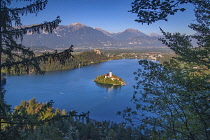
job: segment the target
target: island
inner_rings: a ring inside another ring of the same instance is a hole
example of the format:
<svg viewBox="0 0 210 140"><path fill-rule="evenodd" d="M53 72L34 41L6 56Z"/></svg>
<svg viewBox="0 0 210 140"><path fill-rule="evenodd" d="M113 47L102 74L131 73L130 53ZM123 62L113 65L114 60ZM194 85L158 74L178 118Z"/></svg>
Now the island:
<svg viewBox="0 0 210 140"><path fill-rule="evenodd" d="M117 75L112 74L112 71L111 71L107 74L97 76L95 80L94 81L101 84L115 85L119 85L117 86L121 85L125 85L125 83L123 79L116 76Z"/></svg>

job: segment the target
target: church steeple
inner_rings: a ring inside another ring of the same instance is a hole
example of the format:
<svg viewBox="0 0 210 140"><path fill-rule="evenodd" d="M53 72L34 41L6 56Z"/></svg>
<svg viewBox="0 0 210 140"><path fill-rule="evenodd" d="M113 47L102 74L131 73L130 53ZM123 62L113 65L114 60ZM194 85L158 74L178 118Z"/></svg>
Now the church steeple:
<svg viewBox="0 0 210 140"><path fill-rule="evenodd" d="M110 77L112 77L112 71L110 69L109 76Z"/></svg>

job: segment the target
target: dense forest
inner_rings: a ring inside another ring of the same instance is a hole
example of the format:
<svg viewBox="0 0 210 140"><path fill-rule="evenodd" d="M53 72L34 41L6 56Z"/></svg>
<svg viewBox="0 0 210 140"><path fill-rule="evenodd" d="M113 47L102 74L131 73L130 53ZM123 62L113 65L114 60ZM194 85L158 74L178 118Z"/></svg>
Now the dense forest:
<svg viewBox="0 0 210 140"><path fill-rule="evenodd" d="M82 52L78 54L74 55L74 57L73 58L69 58L64 64L61 64L55 61L52 61L52 58L49 58L47 62L43 63L40 64L42 69L45 71L52 71L68 69L72 69L82 67L93 64L98 63L104 62L109 60L109 59L105 54L101 53L102 54L97 54L96 52L92 51L85 51L87 52Z"/></svg>
<svg viewBox="0 0 210 140"><path fill-rule="evenodd" d="M54 60L54 58L52 57L47 58L47 61L43 62L40 62L40 67L42 71L53 71L62 70L78 68L93 64L98 63L104 62L109 60L110 58L105 55L104 53L98 54L96 52L92 51L85 51L87 52L74 53L73 57L69 57L64 63L60 63L58 60ZM18 73L13 69L9 70L11 71L4 70L2 71L8 75L25 74L28 72L24 68L20 68L19 72ZM30 69L29 72L30 73L34 73L34 69Z"/></svg>
<svg viewBox="0 0 210 140"><path fill-rule="evenodd" d="M189 35L178 33L172 33L165 31L161 28L160 29L164 37L159 39L164 44L169 48L174 51L176 55L168 61L160 64L145 60L140 60L138 64L145 68L139 70L135 72L134 71L136 83L134 87L134 92L132 100L136 108L126 108L123 112L119 112L123 117L132 123L140 122L139 128L143 131L147 130L150 132L144 135L149 139L162 140L169 139L180 140L184 139L191 140L210 140L210 106L209 102L210 90L210 76L209 72L210 66L210 54L209 56L210 48L209 46L210 42L210 4L209 0L165 0L161 1L157 0L149 0L146 2L143 0L134 0L131 12L137 15L136 21L143 24L152 24L158 21L168 21L169 16L176 14L178 12L183 12L189 10L184 7L185 4L193 6L195 21L190 23L189 28L197 33L193 35Z"/></svg>
<svg viewBox="0 0 210 140"><path fill-rule="evenodd" d="M89 118L89 112L79 114L75 111L71 111L67 112L65 110L55 109L52 107L53 101L45 103L41 103L37 102L35 98L30 99L32 100L26 101L22 101L21 104L15 107L13 112L7 115L7 118L4 118L2 122L1 135L0 135L2 139L14 139L20 140L24 139L29 140L39 140L43 139L54 140L85 140L90 139L94 140L103 139L101 140L112 139L129 140L134 139L134 140L144 138L140 131L136 128L132 128L131 126L126 126L125 122L117 124L113 122L106 121L100 122L93 120ZM9 119L12 118L12 120Z"/></svg>
<svg viewBox="0 0 210 140"><path fill-rule="evenodd" d="M136 108L128 108L118 113L127 121L134 125L132 127L122 123L118 124L110 122L98 122L89 118L89 112L80 114L75 111L66 112L65 110L56 109L52 108L53 100L46 103L39 103L34 98L28 101L22 101L20 105L15 107L14 110L6 103L4 96L6 92L0 83L0 140L21 139L32 139L53 139L57 140L68 139L85 140L89 139L104 140L110 139L129 140L149 139L156 140L163 140L167 139L180 140L184 139L191 140L210 140L210 106L209 102L210 88L210 76L209 72L210 66L209 56L210 48L210 21L210 4L208 0L146 0L134 0L131 12L137 14L137 22L144 24L150 24L162 20L167 21L169 16L186 10L182 5L191 4L194 8L194 13L197 20L188 27L199 34L188 35L177 33L169 33L160 29L164 37L160 39L163 44L175 52L177 56L169 61L161 64L145 60L140 60L139 63L145 69L139 69L135 74L136 85L134 85L134 92L132 100ZM60 53L56 52L51 54L46 53L37 57L32 51L17 43L14 39L22 38L24 34L31 33L39 33L41 29L50 34L58 25L61 21L58 16L53 22L47 22L29 27L22 27L21 17L30 13L36 14L47 6L47 0L25 0L25 2L31 2L28 6L20 8L11 8L11 4L12 0L0 0L0 60L1 58L0 71L4 69L15 74L28 73L33 72L37 74L43 74L43 70L48 71L81 67L90 64L103 62L107 60L107 56L97 54L94 52L85 52L73 57L71 53L72 47ZM192 40L196 40L196 46L192 45ZM21 0L15 1L20 2Z"/></svg>

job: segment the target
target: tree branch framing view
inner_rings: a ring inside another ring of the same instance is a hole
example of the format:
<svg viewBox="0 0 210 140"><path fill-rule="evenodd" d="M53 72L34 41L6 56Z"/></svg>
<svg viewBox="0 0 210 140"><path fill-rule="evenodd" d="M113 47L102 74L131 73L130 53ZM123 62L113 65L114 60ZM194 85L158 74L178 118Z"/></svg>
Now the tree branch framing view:
<svg viewBox="0 0 210 140"><path fill-rule="evenodd" d="M139 121L141 130L145 132L146 138L151 139L210 139L209 106L209 62L210 54L209 56L210 46L210 0L178 0L174 1L170 0L151 0L147 1L141 0L135 0L132 4L132 9L130 12L137 14L137 18L136 21L143 24L151 24L161 20L167 21L167 16L176 14L179 11L186 11L182 6L184 4L192 4L195 8L194 10L197 23L192 23L188 26L198 34L189 36L178 33L169 33L161 30L165 38L160 38L163 44L164 44L174 51L178 56L163 64L159 64L144 60L139 61L140 65L144 66L145 70L139 70L135 72L137 84L134 86L134 90L133 101L136 106L136 109L128 108L122 112L118 112L127 120L131 122ZM197 45L192 45L192 39L197 40Z"/></svg>
<svg viewBox="0 0 210 140"><path fill-rule="evenodd" d="M168 21L168 17L185 11L184 5L189 4L194 5L194 12L196 19L196 23L191 23L188 27L197 33L193 35L187 35L178 33L170 33L160 28L164 37L158 38L162 43L173 51L177 55L168 61L163 63L159 63L147 60L140 60L138 64L145 68L134 72L136 82L132 100L135 108L126 108L116 114L123 116L127 124L123 123L118 124L107 121L101 122L89 118L90 112L79 114L75 111L56 110L52 107L53 101L42 103L37 102L35 98L28 101L22 101L20 105L13 110L9 104L5 101L5 96L6 92L3 87L2 82L0 82L0 139L4 140L15 139L94 139L124 139L128 140L137 139L147 140L152 139L169 139L210 140L210 102L209 104L210 90L210 71L209 73L210 64L210 0L134 0L131 4L131 13L136 14L136 22L150 25L161 20ZM3 70L9 73L14 72L18 74L29 73L32 69L35 74L45 74L40 64L47 63L57 63L65 65L67 61L74 58L72 54L73 50L73 45L69 43L69 48L61 52L56 51L52 53L46 52L40 55L36 55L33 51L19 43L17 40L23 40L23 36L27 34L33 34L43 32L52 33L61 22L59 15L52 21L29 26L24 26L21 21L21 16L25 16L29 14L37 14L46 8L48 0L0 0L0 66L1 80L3 79L2 72ZM88 64L94 62L85 60L91 58L89 55L93 55L98 58L97 63L104 62L108 57L104 55L98 56L94 53L89 52L79 56ZM21 8L11 8L12 3L20 3L22 2L29 3ZM81 65L79 62L74 65ZM191 41L196 41L196 44Z"/></svg>

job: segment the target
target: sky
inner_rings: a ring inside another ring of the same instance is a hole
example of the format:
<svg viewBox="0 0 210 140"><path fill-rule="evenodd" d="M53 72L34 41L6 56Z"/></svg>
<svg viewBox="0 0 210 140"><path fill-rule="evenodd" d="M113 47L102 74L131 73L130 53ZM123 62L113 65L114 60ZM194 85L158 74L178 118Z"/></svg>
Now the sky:
<svg viewBox="0 0 210 140"><path fill-rule="evenodd" d="M169 32L179 32L183 34L191 34L196 33L187 27L190 23L194 22L195 18L193 12L193 8L190 4L186 6L187 10L185 12L181 12L173 16L170 16L168 22L163 21L159 21L151 25L142 24L134 21L137 17L135 16L137 15L127 11L131 10L131 3L135 0L49 0L45 10L39 12L37 16L33 14L22 17L22 22L24 25L37 24L42 23L45 21L50 21L54 20L59 15L62 21L59 25L68 25L76 22L81 23L94 28L99 27L107 31L117 33L129 28L137 29L144 33L148 34L152 33L161 34L159 27L163 29L164 31ZM16 4L15 7L20 7L20 5ZM28 2L23 4L29 4Z"/></svg>

